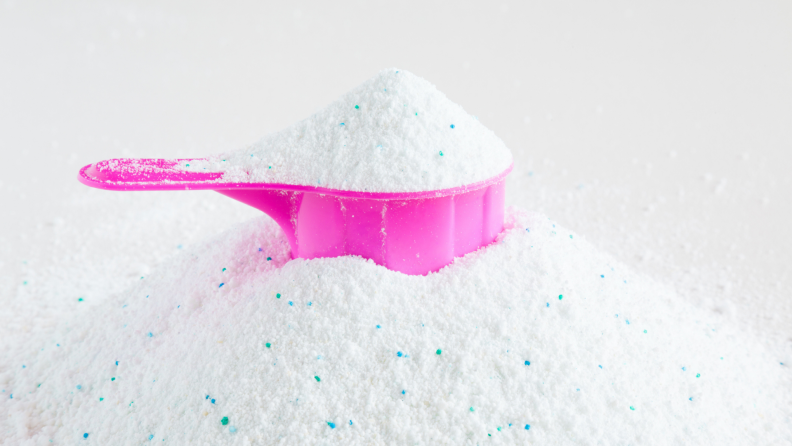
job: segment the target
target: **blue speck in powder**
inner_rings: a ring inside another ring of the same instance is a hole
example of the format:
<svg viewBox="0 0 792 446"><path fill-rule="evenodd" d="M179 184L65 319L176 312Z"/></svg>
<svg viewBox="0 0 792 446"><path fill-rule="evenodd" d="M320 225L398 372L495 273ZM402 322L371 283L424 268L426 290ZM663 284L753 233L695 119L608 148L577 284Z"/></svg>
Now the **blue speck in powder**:
<svg viewBox="0 0 792 446"><path fill-rule="evenodd" d="M345 123L341 122L343 123L338 124L341 126L345 126Z"/></svg>
<svg viewBox="0 0 792 446"><path fill-rule="evenodd" d="M693 398L691 397L690 396L689 401L692 401Z"/></svg>
<svg viewBox="0 0 792 446"><path fill-rule="evenodd" d="M289 305L292 306L293 306L293 302L291 301L289 301Z"/></svg>
<svg viewBox="0 0 792 446"><path fill-rule="evenodd" d="M405 394L405 390L402 390L401 394L402 392L403 396Z"/></svg>
<svg viewBox="0 0 792 446"><path fill-rule="evenodd" d="M629 320L626 320L626 322L629 326L630 323Z"/></svg>
<svg viewBox="0 0 792 446"><path fill-rule="evenodd" d="M262 250L262 248L258 248L258 251L261 252Z"/></svg>
<svg viewBox="0 0 792 446"><path fill-rule="evenodd" d="M115 365L118 366L119 362L120 361L115 361Z"/></svg>
<svg viewBox="0 0 792 446"><path fill-rule="evenodd" d="M312 305L312 302L308 302L307 305L310 306Z"/></svg>
<svg viewBox="0 0 792 446"><path fill-rule="evenodd" d="M403 355L404 354L400 351L398 351L397 354L398 357L402 357Z"/></svg>
<svg viewBox="0 0 792 446"><path fill-rule="evenodd" d="M209 399L209 394L208 396L207 394L205 399Z"/></svg>
<svg viewBox="0 0 792 446"><path fill-rule="evenodd" d="M219 288L223 286L224 284L225 283L220 283Z"/></svg>
<svg viewBox="0 0 792 446"><path fill-rule="evenodd" d="M149 440L152 440L154 437L154 435L152 434L149 435Z"/></svg>
<svg viewBox="0 0 792 446"><path fill-rule="evenodd" d="M549 303L550 302L546 303L546 307L549 307Z"/></svg>
<svg viewBox="0 0 792 446"><path fill-rule="evenodd" d="M332 429L336 428L335 427L335 424L331 422L327 422L328 426Z"/></svg>
<svg viewBox="0 0 792 446"><path fill-rule="evenodd" d="M526 424L525 426L525 430L529 430L530 429L530 425Z"/></svg>
<svg viewBox="0 0 792 446"><path fill-rule="evenodd" d="M77 385L76 387L79 391L81 389L81 385Z"/></svg>
<svg viewBox="0 0 792 446"><path fill-rule="evenodd" d="M601 365L597 366L601 369L603 368Z"/></svg>
<svg viewBox="0 0 792 446"><path fill-rule="evenodd" d="M23 364L22 367L23 369L26 368L26 365Z"/></svg>
<svg viewBox="0 0 792 446"><path fill-rule="evenodd" d="M153 333L151 332L149 332L148 335L148 337L153 337Z"/></svg>
<svg viewBox="0 0 792 446"><path fill-rule="evenodd" d="M682 371L686 371L686 367L683 366L682 369Z"/></svg>
<svg viewBox="0 0 792 446"><path fill-rule="evenodd" d="M382 327L380 325L376 325L376 328L379 329Z"/></svg>
<svg viewBox="0 0 792 446"><path fill-rule="evenodd" d="M230 426L232 427L229 427L229 431L230 433L234 433L236 432L236 428L234 426Z"/></svg>
<svg viewBox="0 0 792 446"><path fill-rule="evenodd" d="M83 436L83 437L87 439L89 435L88 433L84 433Z"/></svg>
<svg viewBox="0 0 792 446"><path fill-rule="evenodd" d="M527 360L523 363L527 366L531 365L530 364L530 361L527 361Z"/></svg>
<svg viewBox="0 0 792 446"><path fill-rule="evenodd" d="M215 404L216 399L215 401L215 399L211 399L211 403L214 404Z"/></svg>
<svg viewBox="0 0 792 446"><path fill-rule="evenodd" d="M455 127L454 123L453 125L452 123L450 126L451 129L454 129Z"/></svg>

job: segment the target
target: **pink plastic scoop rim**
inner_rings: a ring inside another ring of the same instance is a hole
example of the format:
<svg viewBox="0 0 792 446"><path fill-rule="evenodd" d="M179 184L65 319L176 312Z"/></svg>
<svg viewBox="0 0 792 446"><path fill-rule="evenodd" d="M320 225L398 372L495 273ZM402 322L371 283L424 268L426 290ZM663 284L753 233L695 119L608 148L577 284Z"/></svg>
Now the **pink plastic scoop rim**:
<svg viewBox="0 0 792 446"><path fill-rule="evenodd" d="M373 192L340 190L320 187L275 183L227 183L218 181L223 177L223 172L193 172L175 169L178 164L194 161L206 161L200 158L186 159L133 159L123 158L106 160L85 166L79 171L78 180L88 186L105 190L122 191L206 190L279 190L318 193L350 198L362 198L380 200L408 200L455 195L482 188L499 182L511 172L513 164L498 175L479 182L446 189L412 192Z"/></svg>

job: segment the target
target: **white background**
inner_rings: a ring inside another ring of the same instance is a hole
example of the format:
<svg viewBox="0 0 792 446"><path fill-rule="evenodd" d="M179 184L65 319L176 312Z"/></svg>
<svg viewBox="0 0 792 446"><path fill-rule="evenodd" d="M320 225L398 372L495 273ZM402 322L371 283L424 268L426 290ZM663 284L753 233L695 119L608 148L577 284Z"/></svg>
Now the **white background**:
<svg viewBox="0 0 792 446"><path fill-rule="evenodd" d="M672 285L686 298L760 335L787 360L792 353L792 297L790 293L792 199L792 3L787 1L527 2L216 2L0 2L0 264L0 322L24 330L36 329L39 314L70 311L77 295L89 295L88 306L179 252L177 247L217 233L258 214L213 192L114 193L89 189L75 180L79 167L106 158L199 156L241 147L307 116L383 68L395 66L425 77L499 135L515 154L515 168L507 184L508 204L539 210L645 274Z"/></svg>

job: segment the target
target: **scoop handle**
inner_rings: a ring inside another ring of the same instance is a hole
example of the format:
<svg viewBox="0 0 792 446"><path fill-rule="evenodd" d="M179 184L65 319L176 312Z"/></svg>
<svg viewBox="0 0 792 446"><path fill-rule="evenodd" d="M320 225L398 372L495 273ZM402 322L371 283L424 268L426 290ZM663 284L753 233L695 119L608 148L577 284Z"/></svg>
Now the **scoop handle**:
<svg viewBox="0 0 792 446"><path fill-rule="evenodd" d="M186 170L181 166L189 166L190 161L205 161L201 158L183 159L144 159L122 158L101 161L84 167L79 171L78 180L85 185L106 190L129 191L154 190L184 190L217 189L217 184L212 182L219 179L223 176L223 172L197 172Z"/></svg>

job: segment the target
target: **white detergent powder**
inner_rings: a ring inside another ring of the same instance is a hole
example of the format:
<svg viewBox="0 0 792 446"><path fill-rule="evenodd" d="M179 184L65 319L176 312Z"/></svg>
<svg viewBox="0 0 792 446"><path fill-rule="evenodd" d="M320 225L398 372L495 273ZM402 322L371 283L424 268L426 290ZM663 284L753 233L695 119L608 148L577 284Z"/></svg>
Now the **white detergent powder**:
<svg viewBox="0 0 792 446"><path fill-rule="evenodd" d="M512 164L512 155L500 139L426 80L404 70L390 69L383 71L310 117L280 132L272 134L246 149L213 157L205 161L193 160L181 164L181 169L197 172L225 172L218 183L273 183L320 187L351 191L382 192L411 192L443 189L473 184L501 174Z"/></svg>
<svg viewBox="0 0 792 446"><path fill-rule="evenodd" d="M708 317L662 285L636 275L542 215L511 211L499 240L426 277L403 275L357 257L289 261L288 243L272 220L258 218L190 249L140 279L132 289L112 297L56 327L38 330L0 356L0 443L7 445L81 444L122 445L419 444L566 444L719 445L786 444L790 441L789 406L787 367L768 355L757 340L707 321Z"/></svg>

